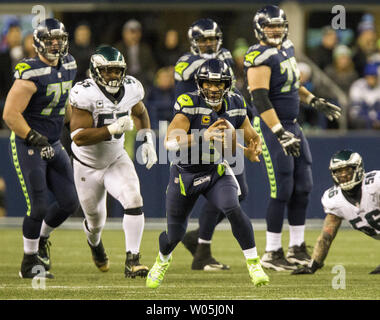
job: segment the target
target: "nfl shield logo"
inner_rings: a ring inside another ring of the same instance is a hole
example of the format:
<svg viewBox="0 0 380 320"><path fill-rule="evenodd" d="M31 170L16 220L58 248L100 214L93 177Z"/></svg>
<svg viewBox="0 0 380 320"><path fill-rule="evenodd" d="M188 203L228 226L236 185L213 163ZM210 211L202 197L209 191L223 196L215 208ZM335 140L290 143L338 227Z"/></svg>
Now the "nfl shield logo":
<svg viewBox="0 0 380 320"><path fill-rule="evenodd" d="M28 155L32 156L34 154L34 150L32 149L28 149Z"/></svg>
<svg viewBox="0 0 380 320"><path fill-rule="evenodd" d="M96 107L99 108L103 108L103 100L97 100L96 103Z"/></svg>

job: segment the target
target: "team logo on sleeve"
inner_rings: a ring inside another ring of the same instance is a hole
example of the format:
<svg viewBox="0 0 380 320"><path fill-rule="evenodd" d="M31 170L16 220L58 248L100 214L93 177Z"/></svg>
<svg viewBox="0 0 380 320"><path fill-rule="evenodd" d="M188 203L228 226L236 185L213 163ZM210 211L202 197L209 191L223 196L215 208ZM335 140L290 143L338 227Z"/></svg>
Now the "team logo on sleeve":
<svg viewBox="0 0 380 320"><path fill-rule="evenodd" d="M210 122L210 118L211 120L210 116L206 115L203 115L201 120L201 124L204 125L208 125Z"/></svg>

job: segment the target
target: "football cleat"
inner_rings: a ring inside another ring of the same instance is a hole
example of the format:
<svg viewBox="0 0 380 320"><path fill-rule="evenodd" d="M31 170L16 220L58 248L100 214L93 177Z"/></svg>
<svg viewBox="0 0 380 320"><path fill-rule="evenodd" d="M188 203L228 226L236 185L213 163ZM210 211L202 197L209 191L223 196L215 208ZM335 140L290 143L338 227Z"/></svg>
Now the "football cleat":
<svg viewBox="0 0 380 320"><path fill-rule="evenodd" d="M215 271L224 270L229 270L230 268L229 266L221 263L215 260L211 255L211 245L209 244L203 243L199 243L196 250L193 260L191 268L193 270Z"/></svg>
<svg viewBox="0 0 380 320"><path fill-rule="evenodd" d="M125 277L129 278L134 278L137 276L144 278L147 276L149 269L146 265L141 265L139 261L140 257L140 253L134 254L132 254L129 250L126 254L125 269Z"/></svg>
<svg viewBox="0 0 380 320"><path fill-rule="evenodd" d="M194 257L197 248L198 242L199 233L199 229L195 229L197 230L190 231L186 233L182 241L183 245L184 243L185 248L189 250Z"/></svg>
<svg viewBox="0 0 380 320"><path fill-rule="evenodd" d="M305 242L304 242L299 246L295 246L297 245L288 248L288 251L286 257L287 261L288 261L293 264L305 266L309 264L311 260L311 256L308 254Z"/></svg>
<svg viewBox="0 0 380 320"><path fill-rule="evenodd" d="M380 264L379 266L374 269L374 270L369 273L371 274L380 274Z"/></svg>
<svg viewBox="0 0 380 320"><path fill-rule="evenodd" d="M159 255L158 255L155 263L148 273L146 281L146 286L154 289L160 286L163 280L165 274L172 260L172 255L170 258L167 262L162 262Z"/></svg>
<svg viewBox="0 0 380 320"><path fill-rule="evenodd" d="M264 268L271 269L278 271L294 270L298 268L295 264L293 264L286 260L282 247L276 251L273 251L265 252L261 260L261 264Z"/></svg>
<svg viewBox="0 0 380 320"><path fill-rule="evenodd" d="M44 278L53 279L54 277L50 272L46 271L45 266L38 254L31 254L33 255L24 254L21 266L21 270L19 272L19 276L22 278Z"/></svg>
<svg viewBox="0 0 380 320"><path fill-rule="evenodd" d="M40 237L39 244L38 257L39 255L40 260L44 265L46 270L50 270L51 266L50 255L50 251L51 243L48 239L47 237Z"/></svg>
<svg viewBox="0 0 380 320"><path fill-rule="evenodd" d="M269 283L269 279L268 275L264 272L260 263L260 259L258 256L257 258L251 259L247 259L247 266L252 283L257 287L264 286L262 285L266 285Z"/></svg>
<svg viewBox="0 0 380 320"><path fill-rule="evenodd" d="M96 266L99 270L103 272L107 272L109 269L109 261L102 243L101 239L99 243L96 247L94 247L88 242L89 247L91 248L92 258Z"/></svg>

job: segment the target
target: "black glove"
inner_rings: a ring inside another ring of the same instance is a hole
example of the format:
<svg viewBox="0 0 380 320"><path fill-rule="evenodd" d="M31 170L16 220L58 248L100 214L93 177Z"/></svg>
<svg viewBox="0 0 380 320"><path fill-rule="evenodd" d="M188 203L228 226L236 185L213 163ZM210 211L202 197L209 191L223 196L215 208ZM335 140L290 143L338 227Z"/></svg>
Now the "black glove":
<svg viewBox="0 0 380 320"><path fill-rule="evenodd" d="M323 267L323 263L321 264L318 263L314 260L312 260L307 266L303 266L295 270L291 273L292 275L307 274L313 274L319 269Z"/></svg>
<svg viewBox="0 0 380 320"><path fill-rule="evenodd" d="M341 108L327 101L323 98L321 98L313 97L311 101L310 102L310 106L316 109L321 112L332 122L335 117L335 119L339 119L341 115Z"/></svg>
<svg viewBox="0 0 380 320"><path fill-rule="evenodd" d="M278 131L274 132L277 136L278 139L286 155L297 157L301 156L300 155L300 139L299 139L292 133L281 128Z"/></svg>
<svg viewBox="0 0 380 320"><path fill-rule="evenodd" d="M49 160L53 158L55 153L53 148L49 143L47 138L36 131L32 129L31 129L27 135L25 139L26 142L28 146L33 146L38 148L40 152L40 155L43 160Z"/></svg>

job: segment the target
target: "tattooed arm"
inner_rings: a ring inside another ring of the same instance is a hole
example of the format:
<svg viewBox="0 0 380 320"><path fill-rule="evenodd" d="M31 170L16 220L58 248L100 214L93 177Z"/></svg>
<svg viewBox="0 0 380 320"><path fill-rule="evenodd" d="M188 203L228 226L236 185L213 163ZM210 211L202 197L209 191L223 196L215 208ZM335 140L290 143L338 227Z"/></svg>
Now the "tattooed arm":
<svg viewBox="0 0 380 320"><path fill-rule="evenodd" d="M336 216L332 214L327 214L324 223L322 231L318 238L312 255L312 259L309 265L298 269L292 272L292 274L311 274L315 273L318 269L322 268L324 261L327 255L332 242L333 241L342 222L342 218Z"/></svg>
<svg viewBox="0 0 380 320"><path fill-rule="evenodd" d="M319 264L322 265L327 255L332 242L336 235L339 228L341 224L342 219L332 214L327 214L324 223L322 231L318 238L311 258Z"/></svg>

